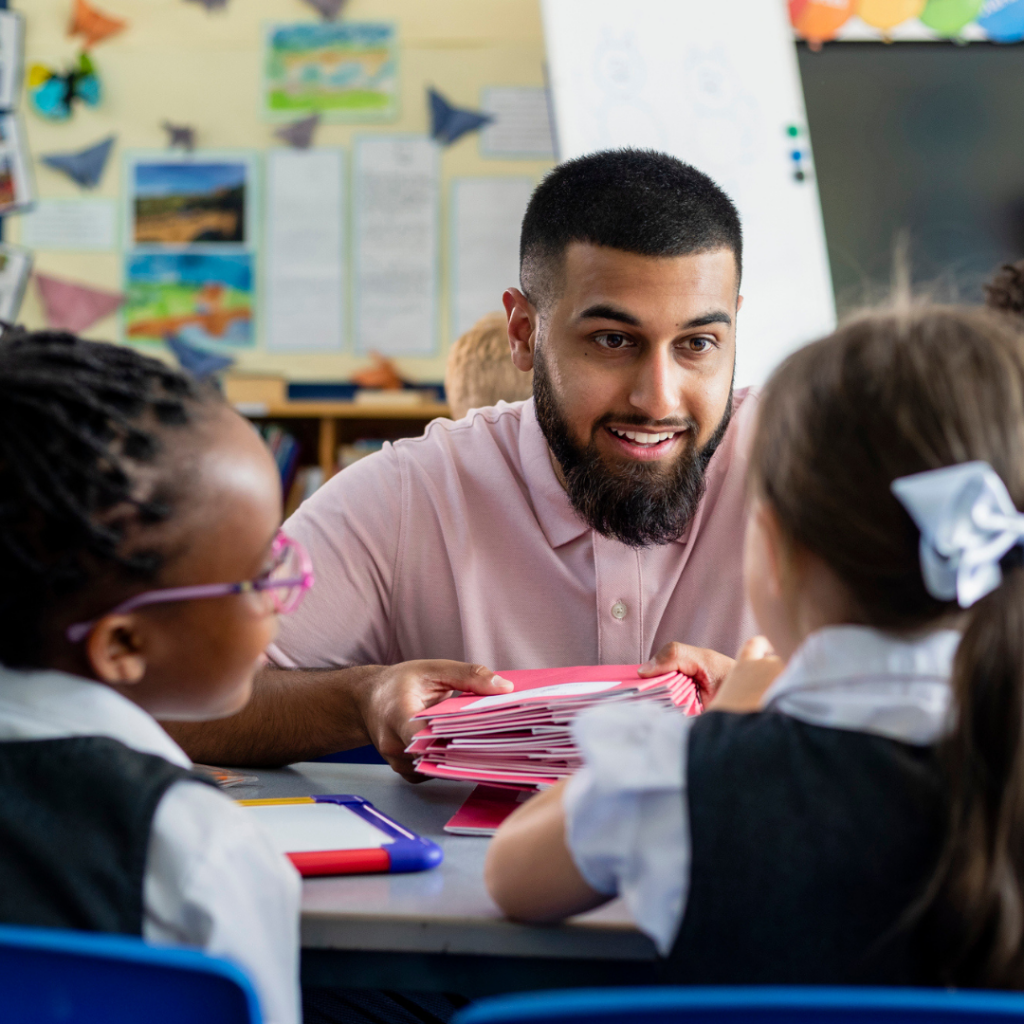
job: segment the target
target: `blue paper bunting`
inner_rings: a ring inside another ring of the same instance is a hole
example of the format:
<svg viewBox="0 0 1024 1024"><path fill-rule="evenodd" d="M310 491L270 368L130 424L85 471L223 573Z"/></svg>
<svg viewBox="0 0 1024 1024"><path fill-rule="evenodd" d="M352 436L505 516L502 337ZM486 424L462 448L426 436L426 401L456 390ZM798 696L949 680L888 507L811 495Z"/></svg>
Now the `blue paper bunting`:
<svg viewBox="0 0 1024 1024"><path fill-rule="evenodd" d="M431 134L434 139L446 145L451 145L466 133L477 130L494 120L494 116L453 106L439 93L431 87L428 91L431 117Z"/></svg>
<svg viewBox="0 0 1024 1024"><path fill-rule="evenodd" d="M41 157L42 162L48 166L65 174L84 188L93 188L98 184L107 164L110 153L117 136L112 135L98 143L80 151L45 155Z"/></svg>
<svg viewBox="0 0 1024 1024"><path fill-rule="evenodd" d="M207 351L190 344L176 335L170 335L164 340L178 360L182 369L198 379L204 379L211 377L233 365L235 361L232 357Z"/></svg>

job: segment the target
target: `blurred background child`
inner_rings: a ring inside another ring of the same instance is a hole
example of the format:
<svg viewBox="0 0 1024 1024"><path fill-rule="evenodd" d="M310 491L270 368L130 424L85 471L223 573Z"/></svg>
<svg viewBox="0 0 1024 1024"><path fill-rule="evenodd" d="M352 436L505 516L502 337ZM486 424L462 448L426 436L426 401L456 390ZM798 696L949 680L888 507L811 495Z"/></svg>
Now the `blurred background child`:
<svg viewBox="0 0 1024 1024"><path fill-rule="evenodd" d="M692 719L645 707L598 709L576 721L576 735L587 764L575 777L528 802L498 830L485 869L492 896L510 916L534 920L560 919L621 894L665 957L668 981L707 983L919 983L1024 988L1024 527L1024 341L1012 320L985 311L935 307L864 315L786 359L765 388L751 463L751 509L745 545L745 585L764 637L751 641L704 716Z"/></svg>
<svg viewBox="0 0 1024 1024"><path fill-rule="evenodd" d="M532 397L532 372L522 372L512 364L505 315L497 312L486 315L453 343L448 356L445 375L445 389L452 419L460 419L472 408L491 406L499 401L514 402Z"/></svg>

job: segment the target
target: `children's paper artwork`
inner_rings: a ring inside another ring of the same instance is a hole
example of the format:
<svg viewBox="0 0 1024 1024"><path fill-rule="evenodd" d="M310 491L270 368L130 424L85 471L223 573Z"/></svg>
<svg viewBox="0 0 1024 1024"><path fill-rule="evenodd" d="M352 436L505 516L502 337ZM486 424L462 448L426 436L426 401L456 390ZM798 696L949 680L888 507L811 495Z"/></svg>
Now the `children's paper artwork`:
<svg viewBox="0 0 1024 1024"><path fill-rule="evenodd" d="M12 110L18 106L23 76L24 18L20 13L8 10L0 10L0 110Z"/></svg>
<svg viewBox="0 0 1024 1024"><path fill-rule="evenodd" d="M41 274L36 272L35 280L48 326L52 329L76 333L86 330L100 320L117 310L124 301L124 295Z"/></svg>
<svg viewBox="0 0 1024 1024"><path fill-rule="evenodd" d="M75 0L71 21L68 30L68 35L74 37L82 37L87 48L92 46L124 30L128 24L126 20L113 17L100 10L86 0Z"/></svg>
<svg viewBox="0 0 1024 1024"><path fill-rule="evenodd" d="M193 152L195 148L196 131L192 126L176 125L168 121L164 121L161 126L168 136L168 148L179 148L189 153Z"/></svg>
<svg viewBox="0 0 1024 1024"><path fill-rule="evenodd" d="M457 107L445 99L437 90L430 88L428 93L431 121L431 137L447 146L452 144L468 132L476 131L494 120L492 115Z"/></svg>
<svg viewBox="0 0 1024 1024"><path fill-rule="evenodd" d="M978 23L992 41L1000 43L1012 43L1024 40L1024 0L987 0L978 19Z"/></svg>
<svg viewBox="0 0 1024 1024"><path fill-rule="evenodd" d="M27 283L31 274L33 258L32 251L23 247L0 243L0 320L11 322L16 321Z"/></svg>
<svg viewBox="0 0 1024 1024"><path fill-rule="evenodd" d="M305 2L315 9L325 19L329 21L337 20L342 10L347 4L348 0L305 0Z"/></svg>
<svg viewBox="0 0 1024 1024"><path fill-rule="evenodd" d="M125 336L131 341L163 341L173 336L193 346L201 347L212 344L248 346L254 342L253 256L249 253L216 254L201 252L179 253L134 253L127 256L124 319Z"/></svg>
<svg viewBox="0 0 1024 1024"><path fill-rule="evenodd" d="M300 113L318 113L332 121L385 121L397 116L398 89L396 32L393 25L386 23L325 22L270 26L266 38L265 71L265 110L270 117L279 119Z"/></svg>
<svg viewBox="0 0 1024 1024"><path fill-rule="evenodd" d="M301 149L308 149L312 144L316 128L319 124L321 119L320 114L313 114L308 117L298 120L275 131L274 135L294 148Z"/></svg>
<svg viewBox="0 0 1024 1024"><path fill-rule="evenodd" d="M23 129L16 113L0 114L0 214L28 209L33 205L35 196L27 148Z"/></svg>
<svg viewBox="0 0 1024 1024"><path fill-rule="evenodd" d="M941 37L952 38L959 36L963 29L980 15L984 0L929 0L919 18L921 22Z"/></svg>
<svg viewBox="0 0 1024 1024"><path fill-rule="evenodd" d="M224 158L198 159L189 160L141 159L129 167L130 199L130 241L133 246L165 246L242 244L252 241L247 236L247 220L251 166L248 161Z"/></svg>
<svg viewBox="0 0 1024 1024"><path fill-rule="evenodd" d="M102 91L95 65L89 55L83 52L75 64L63 71L59 71L49 66L36 63L29 69L28 80L30 103L35 112L49 120L59 122L70 118L75 105L80 102L94 107L100 102Z"/></svg>
<svg viewBox="0 0 1024 1024"><path fill-rule="evenodd" d="M812 49L820 50L823 43L834 38L838 31L855 13L855 0L789 0L788 6L791 23L799 36L808 42Z"/></svg>
<svg viewBox="0 0 1024 1024"><path fill-rule="evenodd" d="M93 188L97 186L106 167L111 150L117 138L112 135L98 143L77 152L50 154L44 155L40 158L42 163L64 174L84 188Z"/></svg>
<svg viewBox="0 0 1024 1024"><path fill-rule="evenodd" d="M857 11L858 16L869 25L885 32L921 14L926 0L860 0Z"/></svg>
<svg viewBox="0 0 1024 1024"><path fill-rule="evenodd" d="M211 352L188 343L176 334L171 334L166 339L166 343L177 359L181 368L197 379L206 379L212 377L233 365L236 361L233 357L219 353Z"/></svg>

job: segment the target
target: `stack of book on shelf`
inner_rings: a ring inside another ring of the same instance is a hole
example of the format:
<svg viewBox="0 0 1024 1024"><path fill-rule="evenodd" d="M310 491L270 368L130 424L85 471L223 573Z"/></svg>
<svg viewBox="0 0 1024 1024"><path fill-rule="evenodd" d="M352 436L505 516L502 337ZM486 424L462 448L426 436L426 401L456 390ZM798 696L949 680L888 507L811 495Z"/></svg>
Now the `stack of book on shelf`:
<svg viewBox="0 0 1024 1024"><path fill-rule="evenodd" d="M596 666L498 673L516 684L513 692L485 697L460 695L441 702L416 716L425 726L414 738L407 751L416 755L416 770L427 776L532 789L547 787L575 772L582 762L570 731L575 716L590 707L642 703L671 707L686 715L698 715L702 709L695 681L677 672L641 679L635 666Z"/></svg>
<svg viewBox="0 0 1024 1024"><path fill-rule="evenodd" d="M277 424L273 423L263 424L260 430L261 435L274 456L281 478L283 493L288 494L299 456L299 443L293 435Z"/></svg>

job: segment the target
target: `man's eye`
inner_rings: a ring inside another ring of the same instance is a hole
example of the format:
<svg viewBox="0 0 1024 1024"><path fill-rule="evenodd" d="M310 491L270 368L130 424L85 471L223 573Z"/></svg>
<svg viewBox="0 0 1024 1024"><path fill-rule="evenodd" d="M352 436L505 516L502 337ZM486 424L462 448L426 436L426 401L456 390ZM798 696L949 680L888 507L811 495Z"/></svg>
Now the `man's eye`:
<svg viewBox="0 0 1024 1024"><path fill-rule="evenodd" d="M606 333L595 336L595 339L599 345L608 349L617 350L629 344L630 339L624 335L619 333Z"/></svg>
<svg viewBox="0 0 1024 1024"><path fill-rule="evenodd" d="M692 351L700 353L704 352L711 348L713 344L711 340L705 337L690 338L687 344Z"/></svg>

